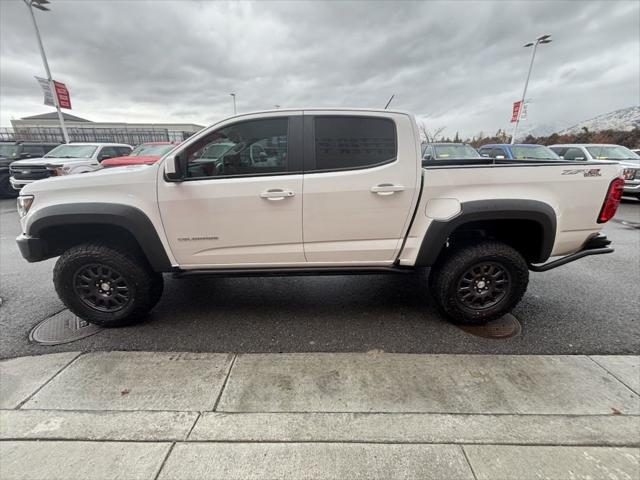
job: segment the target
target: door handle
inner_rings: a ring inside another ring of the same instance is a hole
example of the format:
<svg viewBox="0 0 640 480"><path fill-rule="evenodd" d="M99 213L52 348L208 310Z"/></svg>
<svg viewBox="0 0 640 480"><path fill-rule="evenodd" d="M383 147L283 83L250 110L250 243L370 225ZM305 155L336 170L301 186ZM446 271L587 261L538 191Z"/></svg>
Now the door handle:
<svg viewBox="0 0 640 480"><path fill-rule="evenodd" d="M270 201L275 201L282 200L288 197L292 197L296 194L291 190L275 189L269 189L269 190L262 192L259 196Z"/></svg>
<svg viewBox="0 0 640 480"><path fill-rule="evenodd" d="M385 196L394 194L396 192L404 191L405 187L404 186L385 183L386 184L380 184L372 187L370 192Z"/></svg>

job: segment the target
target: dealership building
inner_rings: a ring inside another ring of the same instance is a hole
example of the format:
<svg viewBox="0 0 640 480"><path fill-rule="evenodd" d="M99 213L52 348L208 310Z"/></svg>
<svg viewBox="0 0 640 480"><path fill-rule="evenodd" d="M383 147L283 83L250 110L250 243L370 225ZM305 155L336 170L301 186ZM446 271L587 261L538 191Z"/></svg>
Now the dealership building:
<svg viewBox="0 0 640 480"><path fill-rule="evenodd" d="M201 125L185 123L137 123L115 122L96 122L63 112L66 127L71 141L80 142L114 142L135 145L145 142L156 141L182 141L202 129ZM9 141L64 141L58 118L57 112L53 112L11 120L12 129L3 129L0 133L0 140Z"/></svg>

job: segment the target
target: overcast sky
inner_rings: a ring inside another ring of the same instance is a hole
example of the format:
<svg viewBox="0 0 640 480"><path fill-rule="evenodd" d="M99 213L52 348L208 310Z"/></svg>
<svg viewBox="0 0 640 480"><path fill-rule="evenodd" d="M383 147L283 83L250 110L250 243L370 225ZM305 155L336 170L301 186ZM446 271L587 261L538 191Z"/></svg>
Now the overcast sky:
<svg viewBox="0 0 640 480"><path fill-rule="evenodd" d="M287 2L229 3L181 0L51 0L51 12L36 12L54 78L66 83L70 91L74 114L95 121L185 122L207 125L232 113L231 92L236 92L239 112L285 107L318 106L383 107L392 93L396 95L391 107L408 110L423 118L430 128L446 126L448 134L494 133L498 128L508 128L512 102L521 95L531 51L521 45L545 33L553 34L553 43L539 48L529 88L529 124L569 125L605 112L640 104L640 1L531 1L321 2ZM10 119L50 111L42 102L42 93L33 76L45 76L27 9L21 0L0 0L0 126L10 126Z"/></svg>

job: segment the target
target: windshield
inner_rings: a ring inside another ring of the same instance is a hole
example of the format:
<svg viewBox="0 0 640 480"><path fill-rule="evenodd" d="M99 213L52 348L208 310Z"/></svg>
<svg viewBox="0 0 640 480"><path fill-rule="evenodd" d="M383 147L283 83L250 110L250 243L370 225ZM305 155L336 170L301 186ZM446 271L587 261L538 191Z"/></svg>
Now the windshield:
<svg viewBox="0 0 640 480"><path fill-rule="evenodd" d="M131 156L154 155L161 156L173 149L176 146L172 144L141 144L134 149L129 155Z"/></svg>
<svg viewBox="0 0 640 480"><path fill-rule="evenodd" d="M481 157L479 153L469 145L436 145L435 147L436 159L464 159L479 158Z"/></svg>
<svg viewBox="0 0 640 480"><path fill-rule="evenodd" d="M513 146L512 149L514 159L521 160L529 159L550 160L560 160L560 157L554 152L546 146L538 145L534 145L530 146Z"/></svg>
<svg viewBox="0 0 640 480"><path fill-rule="evenodd" d="M17 145L6 144L4 145L0 145L0 157L15 157L18 155L18 151L19 149Z"/></svg>
<svg viewBox="0 0 640 480"><path fill-rule="evenodd" d="M640 157L632 151L625 147L621 146L597 146L593 147L586 147L593 158L597 160L628 160L639 161Z"/></svg>
<svg viewBox="0 0 640 480"><path fill-rule="evenodd" d="M48 153L43 157L47 158L90 158L98 147L94 145L79 145L67 144L65 145L61 145L55 148Z"/></svg>

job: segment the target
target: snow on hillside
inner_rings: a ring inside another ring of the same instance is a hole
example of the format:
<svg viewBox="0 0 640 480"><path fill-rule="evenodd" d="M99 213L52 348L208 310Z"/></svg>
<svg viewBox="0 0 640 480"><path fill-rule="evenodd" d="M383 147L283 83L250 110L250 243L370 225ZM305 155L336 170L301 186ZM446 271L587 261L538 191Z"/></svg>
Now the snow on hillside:
<svg viewBox="0 0 640 480"><path fill-rule="evenodd" d="M597 116L597 117L581 122L574 126L561 131L560 134L577 134L583 131L584 126L591 132L595 132L605 130L618 130L629 131L635 128L640 128L640 106L633 106Z"/></svg>

